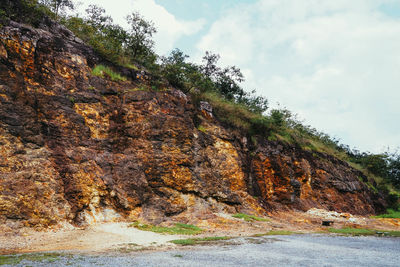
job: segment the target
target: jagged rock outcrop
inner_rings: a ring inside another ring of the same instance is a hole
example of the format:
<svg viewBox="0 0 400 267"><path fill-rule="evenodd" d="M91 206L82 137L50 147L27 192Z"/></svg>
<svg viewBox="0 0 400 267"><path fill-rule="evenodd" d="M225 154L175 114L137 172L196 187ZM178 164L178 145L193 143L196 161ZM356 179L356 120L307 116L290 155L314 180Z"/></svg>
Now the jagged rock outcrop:
<svg viewBox="0 0 400 267"><path fill-rule="evenodd" d="M346 163L332 156L319 153L306 151L293 147L283 146L279 144L269 142L260 147L252 161L254 180L259 191L257 193L261 198L270 202L277 208L285 208L282 206L290 206L302 210L307 210L314 207L323 208L329 210L359 214L372 214L383 209L384 203L376 196L371 191L363 181L367 181L367 177L361 172L351 167Z"/></svg>
<svg viewBox="0 0 400 267"><path fill-rule="evenodd" d="M212 108L203 103L203 111L195 109L188 96L177 90L165 88L153 92L135 80L136 72L126 69L119 70L133 81L116 83L91 75L91 68L102 60L66 28L47 20L39 30L13 22L0 30L0 223L14 227L55 225L62 222L85 223L116 219L134 219L141 218L157 223L169 218L188 220L209 218L215 212L246 212L260 214L277 209L306 209L315 207L361 214L375 213L383 208L384 201L359 180L363 175L338 159L322 154L318 155L279 143L263 141L255 151L250 152L245 137L235 130L224 128L212 114Z"/></svg>

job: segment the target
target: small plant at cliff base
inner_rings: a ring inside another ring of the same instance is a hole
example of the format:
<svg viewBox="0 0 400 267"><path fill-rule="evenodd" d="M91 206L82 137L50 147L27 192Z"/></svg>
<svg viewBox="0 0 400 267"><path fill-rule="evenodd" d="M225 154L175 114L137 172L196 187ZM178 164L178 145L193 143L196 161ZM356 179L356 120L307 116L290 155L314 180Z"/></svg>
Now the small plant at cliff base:
<svg viewBox="0 0 400 267"><path fill-rule="evenodd" d="M172 227L164 227L151 225L147 224L143 224L139 222L135 222L128 226L133 227L134 227L140 230L145 231L149 231L157 233L173 234L186 235L195 235L200 233L204 230L196 226L187 224L177 223Z"/></svg>
<svg viewBox="0 0 400 267"><path fill-rule="evenodd" d="M390 231L378 230L359 228L352 228L349 227L345 228L339 229L331 228L327 229L330 233L334 233L338 234L356 236L373 236L371 235L381 236L400 237L400 231Z"/></svg>
<svg viewBox="0 0 400 267"><path fill-rule="evenodd" d="M25 260L33 262L50 263L52 263L59 260L61 256L65 256L63 254L55 253L34 253L32 254L8 255L0 255L0 265L16 265L20 263L21 261Z"/></svg>
<svg viewBox="0 0 400 267"><path fill-rule="evenodd" d="M273 231L275 230L271 231L270 231L266 233L255 234L251 236L254 237L259 237L273 235L287 235L300 234L302 233L291 232L293 231L279 230Z"/></svg>
<svg viewBox="0 0 400 267"><path fill-rule="evenodd" d="M245 221L269 221L269 219L259 217L252 215L245 214L241 213L237 213L237 214L232 215L232 217L242 219Z"/></svg>
<svg viewBox="0 0 400 267"><path fill-rule="evenodd" d="M172 240L168 242L170 242L179 245L185 246L190 245L194 245L203 244L211 242L226 240L232 239L232 237L224 236L220 237L216 236L218 237L212 237L196 238L182 239Z"/></svg>
<svg viewBox="0 0 400 267"><path fill-rule="evenodd" d="M126 81L127 79L119 74L113 71L108 67L102 65L98 65L92 70L92 74L99 77L103 78L107 78L108 77L113 81Z"/></svg>
<svg viewBox="0 0 400 267"><path fill-rule="evenodd" d="M334 233L347 235L358 236L375 235L376 233L376 231L375 230L360 228L344 228L340 229L330 228L327 230L331 233Z"/></svg>
<svg viewBox="0 0 400 267"><path fill-rule="evenodd" d="M388 209L386 214L376 215L378 216L372 216L372 218L400 218L400 212L398 209L397 211L392 209Z"/></svg>

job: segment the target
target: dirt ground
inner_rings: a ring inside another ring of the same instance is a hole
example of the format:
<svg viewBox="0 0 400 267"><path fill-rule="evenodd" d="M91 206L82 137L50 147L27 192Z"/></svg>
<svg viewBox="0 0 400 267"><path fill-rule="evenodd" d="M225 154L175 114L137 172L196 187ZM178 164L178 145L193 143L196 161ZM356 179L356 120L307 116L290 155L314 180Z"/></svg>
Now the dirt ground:
<svg viewBox="0 0 400 267"><path fill-rule="evenodd" d="M126 222L112 222L108 223L97 224L82 228L70 227L63 227L59 229L50 229L39 231L28 228L20 229L16 231L0 231L0 254L53 251L65 251L71 253L87 253L92 254L108 252L123 252L128 250L149 249L168 249L177 246L167 241L178 239L188 238L188 236L176 235L167 235L138 230L132 227ZM346 213L329 212L324 210L312 209L307 212L281 212L272 214L268 217L268 221L246 221L234 218L228 214L215 214L215 218L198 222L197 225L206 231L195 237L214 236L249 236L279 230L307 233L320 232L326 231L330 227L339 228L346 227L365 228L392 231L400 231L400 219L375 219L356 216ZM333 221L332 226L322 226L322 221Z"/></svg>

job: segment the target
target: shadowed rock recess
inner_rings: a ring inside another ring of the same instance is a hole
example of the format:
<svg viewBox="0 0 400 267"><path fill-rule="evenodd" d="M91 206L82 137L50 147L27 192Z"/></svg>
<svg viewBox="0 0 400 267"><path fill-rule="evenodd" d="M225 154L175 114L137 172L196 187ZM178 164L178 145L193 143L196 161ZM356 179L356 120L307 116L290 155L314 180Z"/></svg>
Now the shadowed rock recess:
<svg viewBox="0 0 400 267"><path fill-rule="evenodd" d="M234 129L224 128L213 115L205 116L191 104L190 97L175 89L147 90L143 85L147 82L137 80L135 71L121 68L119 72L128 77L130 81L114 82L91 75L91 69L102 60L92 50L65 28L48 20L38 29L12 22L7 26L0 29L0 223L10 227L33 226L49 226L67 222L79 225L116 219L129 220L141 219L156 223L171 219L190 222L211 218L215 212L243 212L261 215L275 210L286 209L306 210L313 207L357 214L372 214L383 209L385 204L381 197L375 194L361 181L363 174L336 158L323 154L318 155L279 143L264 141L250 151L246 137ZM201 131L196 128L201 123Z"/></svg>

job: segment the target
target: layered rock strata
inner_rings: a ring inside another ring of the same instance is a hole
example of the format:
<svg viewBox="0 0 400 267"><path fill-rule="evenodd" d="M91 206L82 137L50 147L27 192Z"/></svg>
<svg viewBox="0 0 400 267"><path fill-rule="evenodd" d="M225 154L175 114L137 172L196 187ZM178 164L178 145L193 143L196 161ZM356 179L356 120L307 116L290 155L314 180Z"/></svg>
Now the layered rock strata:
<svg viewBox="0 0 400 267"><path fill-rule="evenodd" d="M12 22L0 30L0 223L13 227L30 226L50 226L65 222L80 224L119 219L126 220L142 219L156 223L171 219L190 221L210 218L217 212L262 214L279 209L295 209L306 210L313 207L358 214L372 214L382 209L385 204L381 197L372 192L361 180L366 178L346 163L325 154L316 154L276 142L262 141L256 149L249 150L247 139L236 130L223 127L212 114L212 107L208 106L206 112L195 109L189 97L176 89L164 88L154 91L143 81L136 80L136 72L126 69L119 69L130 81L117 83L93 76L90 69L102 61L92 50L65 28L48 20L38 29Z"/></svg>

